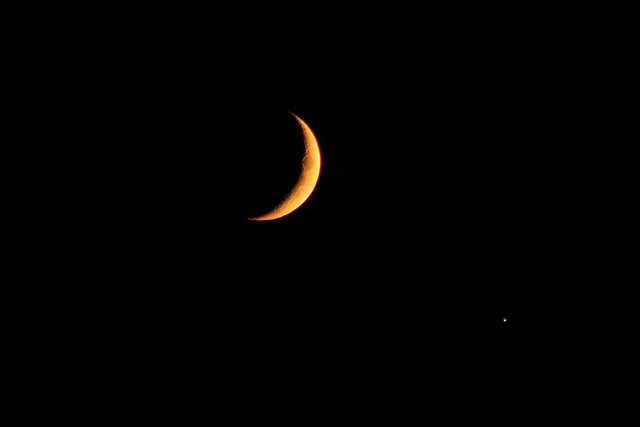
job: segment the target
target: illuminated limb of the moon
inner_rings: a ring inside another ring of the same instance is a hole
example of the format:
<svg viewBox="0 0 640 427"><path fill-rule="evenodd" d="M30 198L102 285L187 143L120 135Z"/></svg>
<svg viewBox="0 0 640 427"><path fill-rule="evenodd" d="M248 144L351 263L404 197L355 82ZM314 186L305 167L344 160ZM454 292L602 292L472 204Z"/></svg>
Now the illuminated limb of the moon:
<svg viewBox="0 0 640 427"><path fill-rule="evenodd" d="M282 217L294 211L306 201L313 191L319 178L321 163L320 150L315 136L307 124L295 114L291 113L298 122L302 129L305 151L301 166L301 172L295 185L288 195L271 211L265 214L256 217L248 218L249 220L262 221L277 219Z"/></svg>

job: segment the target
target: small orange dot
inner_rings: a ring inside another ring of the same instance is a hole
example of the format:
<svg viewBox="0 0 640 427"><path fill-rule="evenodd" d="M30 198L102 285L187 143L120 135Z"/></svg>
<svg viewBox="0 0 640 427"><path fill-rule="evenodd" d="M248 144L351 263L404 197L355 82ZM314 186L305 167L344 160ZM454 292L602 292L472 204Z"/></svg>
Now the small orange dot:
<svg viewBox="0 0 640 427"><path fill-rule="evenodd" d="M507 317L503 317L502 319L503 323L506 323L507 321Z"/></svg>

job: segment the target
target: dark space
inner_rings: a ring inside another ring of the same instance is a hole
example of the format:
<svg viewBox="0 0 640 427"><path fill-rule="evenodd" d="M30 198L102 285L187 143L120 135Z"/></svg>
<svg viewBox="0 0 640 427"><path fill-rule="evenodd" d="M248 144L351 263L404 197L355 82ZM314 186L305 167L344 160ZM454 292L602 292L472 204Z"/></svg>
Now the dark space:
<svg viewBox="0 0 640 427"><path fill-rule="evenodd" d="M8 86L10 94L4 141L8 166L8 257L2 302L3 353L9 356L1 382L12 398L0 415L3 425L29 425L42 421L110 425L114 422L235 425L460 425L480 422L538 426L541 422L591 420L635 424L638 381L632 374L637 320L637 217L638 18L629 10L602 9L579 2L501 7L466 1L449 7L422 6L405 9L367 4L357 8L255 6L190 9L155 5L152 9L32 7L13 19ZM311 197L295 212L275 221L255 222L244 219L271 210L297 181L303 148L300 130L289 110L307 122L317 137L322 155L321 177Z"/></svg>

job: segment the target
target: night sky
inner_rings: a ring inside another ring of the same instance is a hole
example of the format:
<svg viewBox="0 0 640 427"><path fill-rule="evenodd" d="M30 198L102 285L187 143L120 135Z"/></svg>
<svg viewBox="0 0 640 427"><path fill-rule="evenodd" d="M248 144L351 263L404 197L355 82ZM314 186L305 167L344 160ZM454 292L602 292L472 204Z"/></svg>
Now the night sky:
<svg viewBox="0 0 640 427"><path fill-rule="evenodd" d="M637 217L638 17L625 10L600 10L575 1L545 6L490 7L481 2L441 8L415 6L406 9L363 3L359 8L330 10L330 5L187 8L163 7L139 10L32 8L12 25L11 106L7 120L9 245L2 328L11 362L5 366L14 411L0 412L5 425L33 425L35 419L101 425L124 421L145 425L169 420L173 425L382 425L534 425L556 421L637 419L631 406L640 389L630 370L637 335ZM318 138L323 164L316 190L298 210L278 220L257 223L243 219L271 210L296 183L303 151L301 130L289 110L304 119Z"/></svg>

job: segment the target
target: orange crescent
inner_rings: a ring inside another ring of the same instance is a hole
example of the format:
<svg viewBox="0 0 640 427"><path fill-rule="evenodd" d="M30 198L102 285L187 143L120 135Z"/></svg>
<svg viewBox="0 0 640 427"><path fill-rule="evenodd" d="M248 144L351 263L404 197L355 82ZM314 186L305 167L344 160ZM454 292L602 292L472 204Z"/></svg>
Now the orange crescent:
<svg viewBox="0 0 640 427"><path fill-rule="evenodd" d="M319 146L315 136L309 127L304 121L294 114L290 112L298 122L302 129L305 151L301 165L301 171L298 179L294 187L278 205L271 211L260 216L249 218L249 220L258 221L274 220L289 214L301 206L309 197L313 191L319 178L321 164L321 160Z"/></svg>

